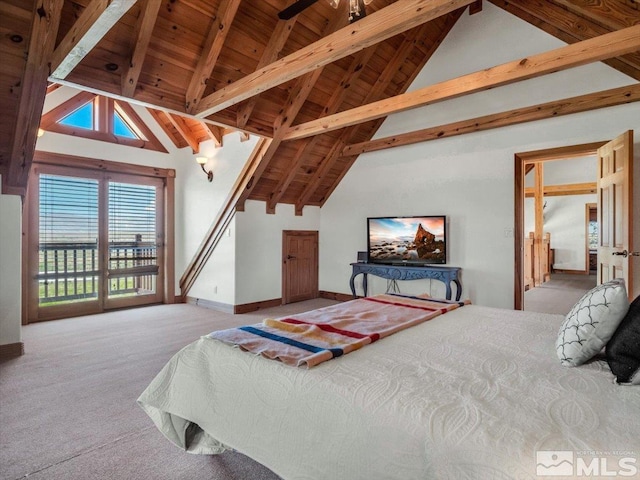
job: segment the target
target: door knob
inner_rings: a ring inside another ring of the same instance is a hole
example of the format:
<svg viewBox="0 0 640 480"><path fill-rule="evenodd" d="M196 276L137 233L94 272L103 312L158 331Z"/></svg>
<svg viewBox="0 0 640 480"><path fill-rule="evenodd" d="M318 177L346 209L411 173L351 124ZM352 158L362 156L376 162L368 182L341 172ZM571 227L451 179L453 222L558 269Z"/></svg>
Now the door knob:
<svg viewBox="0 0 640 480"><path fill-rule="evenodd" d="M630 251L629 256L640 256L640 252L631 252Z"/></svg>
<svg viewBox="0 0 640 480"><path fill-rule="evenodd" d="M626 249L621 252L613 252L612 255L619 256L623 256L621 257L626 258L628 255L628 253Z"/></svg>
<svg viewBox="0 0 640 480"><path fill-rule="evenodd" d="M296 259L296 257L291 255L287 255L287 259L289 260L293 259Z"/></svg>

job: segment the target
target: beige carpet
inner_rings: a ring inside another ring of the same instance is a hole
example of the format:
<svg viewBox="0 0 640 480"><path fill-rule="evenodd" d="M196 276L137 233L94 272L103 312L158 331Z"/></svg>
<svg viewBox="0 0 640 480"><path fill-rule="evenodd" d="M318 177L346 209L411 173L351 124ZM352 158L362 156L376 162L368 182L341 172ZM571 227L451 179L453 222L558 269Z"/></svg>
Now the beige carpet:
<svg viewBox="0 0 640 480"><path fill-rule="evenodd" d="M30 325L23 328L25 356L0 363L0 480L12 480L26 477L37 480L278 480L277 476L268 469L238 453L230 452L214 456L191 455L181 451L166 440L136 403L136 399L170 357L182 347L213 330L258 322L268 316L283 316L337 303L329 300L318 299L241 315L230 315L191 305L156 306Z"/></svg>
<svg viewBox="0 0 640 480"><path fill-rule="evenodd" d="M552 313L566 315L577 301L588 291L596 285L596 280L595 275L584 275L555 273L551 275L551 279L540 286L526 291L524 295L524 310L545 313Z"/></svg>

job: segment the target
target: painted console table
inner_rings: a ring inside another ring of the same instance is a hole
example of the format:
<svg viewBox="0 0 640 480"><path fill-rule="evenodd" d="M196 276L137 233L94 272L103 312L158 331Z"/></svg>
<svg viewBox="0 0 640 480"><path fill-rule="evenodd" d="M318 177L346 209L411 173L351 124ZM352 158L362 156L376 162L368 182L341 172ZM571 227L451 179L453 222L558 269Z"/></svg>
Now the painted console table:
<svg viewBox="0 0 640 480"><path fill-rule="evenodd" d="M368 285L367 284L367 275L369 274L390 280L402 280L435 279L441 281L446 285L446 299L451 300L452 291L451 286L452 281L456 286L456 301L460 300L462 288L459 276L461 269L460 267L439 266L432 265L426 266L402 266L366 263L359 262L357 263L351 263L352 269L352 274L350 278L350 287L354 298L356 298L355 281L355 276L363 274L363 286L364 296L367 296Z"/></svg>

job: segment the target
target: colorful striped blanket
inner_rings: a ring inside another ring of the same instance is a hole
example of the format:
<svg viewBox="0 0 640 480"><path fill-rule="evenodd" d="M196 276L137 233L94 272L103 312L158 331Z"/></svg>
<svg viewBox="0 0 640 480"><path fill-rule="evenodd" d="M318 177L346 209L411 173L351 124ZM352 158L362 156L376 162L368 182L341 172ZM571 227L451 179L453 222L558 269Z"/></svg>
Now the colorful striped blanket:
<svg viewBox="0 0 640 480"><path fill-rule="evenodd" d="M383 294L350 301L284 318L274 319L265 319L262 323L213 332L208 337L239 347L247 351L273 359L279 360L288 365L312 367L320 363L353 351L399 331L428 320L469 303L394 294Z"/></svg>

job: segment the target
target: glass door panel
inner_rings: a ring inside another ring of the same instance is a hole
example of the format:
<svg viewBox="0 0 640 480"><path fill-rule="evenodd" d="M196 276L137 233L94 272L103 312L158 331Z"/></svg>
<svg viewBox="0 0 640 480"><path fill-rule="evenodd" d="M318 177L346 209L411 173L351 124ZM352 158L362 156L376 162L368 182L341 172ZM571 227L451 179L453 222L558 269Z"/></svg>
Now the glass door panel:
<svg viewBox="0 0 640 480"><path fill-rule="evenodd" d="M42 307L82 302L97 302L100 279L98 248L99 229L98 206L99 182L94 179L58 175L42 174L39 178L39 230L38 253L38 272L36 277L38 284L38 305Z"/></svg>
<svg viewBox="0 0 640 480"><path fill-rule="evenodd" d="M155 181L150 184L131 183L127 181L116 181L111 178L108 184L108 229L107 284L107 308L156 302L161 300L161 294L158 290L158 280L160 273L161 246L158 240L163 238L159 213L160 199L162 192L161 184Z"/></svg>

